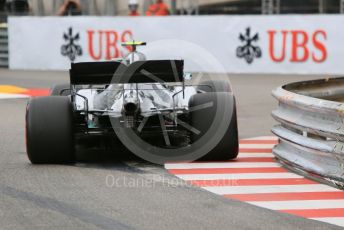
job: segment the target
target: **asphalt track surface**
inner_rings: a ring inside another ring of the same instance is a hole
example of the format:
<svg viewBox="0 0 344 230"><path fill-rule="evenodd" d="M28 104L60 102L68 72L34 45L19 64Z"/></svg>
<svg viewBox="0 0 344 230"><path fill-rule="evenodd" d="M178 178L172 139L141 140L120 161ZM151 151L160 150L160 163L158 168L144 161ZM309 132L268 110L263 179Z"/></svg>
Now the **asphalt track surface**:
<svg viewBox="0 0 344 230"><path fill-rule="evenodd" d="M92 154L88 152L81 155L79 163L73 166L36 166L29 164L25 151L24 141L24 116L27 99L9 99L0 101L0 229L174 229L315 229L342 229L336 226L276 212L219 196L189 185L167 173L163 167L144 162L134 158L123 159L103 153ZM266 135L271 135L269 130L274 123L270 116L271 110L276 106L276 102L270 95L271 90L284 83L300 80L319 78L319 76L274 76L232 75L231 80L237 97L239 121L239 131L242 138ZM46 88L52 85L68 81L68 74L64 72L11 71L0 69L0 85L8 84L29 88Z"/></svg>

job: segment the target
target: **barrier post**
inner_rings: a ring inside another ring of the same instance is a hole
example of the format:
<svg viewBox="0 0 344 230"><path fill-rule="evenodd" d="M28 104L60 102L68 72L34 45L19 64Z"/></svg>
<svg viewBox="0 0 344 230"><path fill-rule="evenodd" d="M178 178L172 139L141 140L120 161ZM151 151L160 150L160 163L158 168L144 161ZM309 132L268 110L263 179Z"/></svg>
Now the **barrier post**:
<svg viewBox="0 0 344 230"><path fill-rule="evenodd" d="M3 24L0 24L0 67L4 67L7 68L8 66L8 35L7 26L4 22Z"/></svg>

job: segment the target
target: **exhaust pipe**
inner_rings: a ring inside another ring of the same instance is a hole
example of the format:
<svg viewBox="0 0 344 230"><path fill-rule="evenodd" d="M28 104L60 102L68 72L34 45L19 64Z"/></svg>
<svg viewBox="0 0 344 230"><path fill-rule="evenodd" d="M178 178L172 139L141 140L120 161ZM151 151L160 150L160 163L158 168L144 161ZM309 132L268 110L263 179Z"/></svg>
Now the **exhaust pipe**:
<svg viewBox="0 0 344 230"><path fill-rule="evenodd" d="M123 105L123 109L122 111L124 119L124 127L129 128L134 128L135 126L135 118L139 110L139 106L136 102L132 101L128 101Z"/></svg>
<svg viewBox="0 0 344 230"><path fill-rule="evenodd" d="M130 116L134 116L139 110L139 105L137 101L133 98L127 98L124 103L123 106L123 113L128 116L128 115Z"/></svg>
<svg viewBox="0 0 344 230"><path fill-rule="evenodd" d="M124 104L123 109L124 107L124 112L127 114L135 114L135 113L138 109L138 105L136 103L132 102L128 102Z"/></svg>

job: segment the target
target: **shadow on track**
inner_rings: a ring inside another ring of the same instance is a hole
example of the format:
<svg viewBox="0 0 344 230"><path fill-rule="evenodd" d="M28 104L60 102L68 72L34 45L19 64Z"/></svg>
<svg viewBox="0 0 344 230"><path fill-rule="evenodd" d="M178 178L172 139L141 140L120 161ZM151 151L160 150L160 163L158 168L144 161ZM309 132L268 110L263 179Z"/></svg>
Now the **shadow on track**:
<svg viewBox="0 0 344 230"><path fill-rule="evenodd" d="M76 166L78 167L111 170L115 169L121 171L129 173L146 173L142 170L136 166L147 167L161 168L161 166L146 161L140 158L128 150L123 146L117 146L116 149L112 148L107 149L91 148L85 148L78 146L76 152Z"/></svg>

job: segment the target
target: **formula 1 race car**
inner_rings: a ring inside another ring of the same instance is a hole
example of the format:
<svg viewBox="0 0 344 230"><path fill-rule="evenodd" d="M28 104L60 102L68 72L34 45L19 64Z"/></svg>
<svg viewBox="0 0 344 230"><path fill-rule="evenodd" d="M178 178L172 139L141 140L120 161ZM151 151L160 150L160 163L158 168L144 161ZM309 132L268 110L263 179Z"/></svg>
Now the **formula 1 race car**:
<svg viewBox="0 0 344 230"><path fill-rule="evenodd" d="M70 84L64 85L58 85L51 89L51 96L31 98L28 103L26 113L26 145L28 157L33 164L58 164L73 163L76 159L75 154L77 146L106 147L112 147L114 155L118 149L119 142L128 149L143 158L156 163L163 163L167 161L183 161L206 160L210 161L225 160L236 158L238 154L238 135L235 98L228 82L219 80L207 80L197 84L192 84L192 75L184 72L184 60L147 60L143 54L136 51L137 46L146 44L142 42L128 42L122 45L131 47L132 51L129 55L121 60L102 62L72 63L70 71ZM157 156L152 160L146 155L152 155Z"/></svg>

